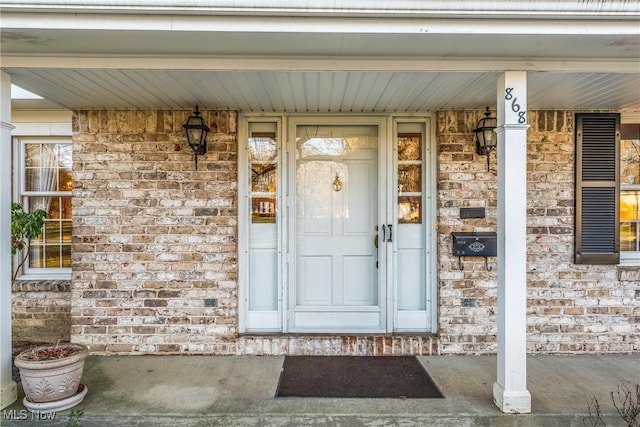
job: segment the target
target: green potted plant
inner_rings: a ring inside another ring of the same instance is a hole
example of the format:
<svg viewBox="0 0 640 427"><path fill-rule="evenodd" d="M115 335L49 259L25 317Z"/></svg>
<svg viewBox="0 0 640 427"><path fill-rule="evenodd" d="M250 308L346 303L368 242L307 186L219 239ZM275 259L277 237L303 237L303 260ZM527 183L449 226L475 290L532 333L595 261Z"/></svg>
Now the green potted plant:
<svg viewBox="0 0 640 427"><path fill-rule="evenodd" d="M29 240L38 237L42 232L46 215L46 211L39 209L32 212L25 212L21 204L13 202L11 206L11 231L12 243L11 241L12 256L22 251L29 246ZM24 251L23 257L15 270L13 277L14 280L27 259L28 255L28 251Z"/></svg>

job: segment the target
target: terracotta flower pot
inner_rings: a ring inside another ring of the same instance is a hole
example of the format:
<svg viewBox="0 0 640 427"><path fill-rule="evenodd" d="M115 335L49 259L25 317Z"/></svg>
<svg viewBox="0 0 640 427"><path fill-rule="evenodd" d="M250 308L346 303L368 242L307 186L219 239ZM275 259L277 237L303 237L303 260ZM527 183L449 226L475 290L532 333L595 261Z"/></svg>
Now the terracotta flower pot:
<svg viewBox="0 0 640 427"><path fill-rule="evenodd" d="M22 384L28 401L35 403L52 402L68 398L78 392L82 375L85 359L89 352L87 347L83 345L66 343L57 345L42 346L27 350L16 356L14 363L19 369Z"/></svg>

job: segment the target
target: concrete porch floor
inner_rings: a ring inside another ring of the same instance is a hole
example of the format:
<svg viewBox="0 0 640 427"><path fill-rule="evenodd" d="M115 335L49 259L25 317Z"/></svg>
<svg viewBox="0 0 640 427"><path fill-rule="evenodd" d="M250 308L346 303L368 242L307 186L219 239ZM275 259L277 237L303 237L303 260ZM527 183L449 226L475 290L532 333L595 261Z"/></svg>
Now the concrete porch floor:
<svg viewBox="0 0 640 427"><path fill-rule="evenodd" d="M640 354L626 355L533 356L528 357L528 388L532 396L532 414L510 415L501 413L492 403L492 385L496 377L496 356L424 356L419 358L443 393L445 399L360 399L274 398L284 357L251 356L91 356L87 359L82 382L90 389L84 401L74 408L85 411L79 422L83 427L100 426L457 426L592 426L588 415L589 403L595 396L607 426L627 426L616 413L611 396L622 383L632 391L640 381ZM23 394L20 388L19 401L2 411L0 426L66 426L71 409L56 414L54 419L40 420L25 411L22 402Z"/></svg>

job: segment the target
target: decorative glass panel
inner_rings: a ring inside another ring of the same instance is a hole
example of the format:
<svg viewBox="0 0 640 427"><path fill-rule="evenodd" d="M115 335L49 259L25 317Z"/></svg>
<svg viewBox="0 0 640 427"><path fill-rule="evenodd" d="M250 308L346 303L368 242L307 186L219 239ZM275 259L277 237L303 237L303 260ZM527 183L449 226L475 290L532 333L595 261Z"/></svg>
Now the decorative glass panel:
<svg viewBox="0 0 640 427"><path fill-rule="evenodd" d="M410 193L421 192L421 172L422 164L398 164L398 191L401 193Z"/></svg>
<svg viewBox="0 0 640 427"><path fill-rule="evenodd" d="M302 158L317 157L341 157L348 156L351 150L358 150L377 147L377 138L366 135L359 134L353 126L317 125L312 126L297 126L298 131L296 149L297 156Z"/></svg>
<svg viewBox="0 0 640 427"><path fill-rule="evenodd" d="M249 126L259 127L260 131L250 131L250 135L248 143L251 187L251 222L261 224L268 223L275 224L277 205L276 201L277 181L277 144L275 132L263 131L272 127L273 123L256 123Z"/></svg>
<svg viewBox="0 0 640 427"><path fill-rule="evenodd" d="M275 134L267 132L253 132L251 137L249 139L249 155L250 161L275 161L277 154L277 144L274 138Z"/></svg>
<svg viewBox="0 0 640 427"><path fill-rule="evenodd" d="M421 134L417 134L399 133L398 136L398 160L421 160L422 145L421 142Z"/></svg>
<svg viewBox="0 0 640 427"><path fill-rule="evenodd" d="M423 166L422 157L422 133L413 133L401 132L397 134L397 142L398 152L397 163L398 219L398 223L414 224L422 223L422 170ZM409 124L400 124L399 127L413 128L416 126Z"/></svg>
<svg viewBox="0 0 640 427"><path fill-rule="evenodd" d="M276 217L276 201L275 197L251 197L252 207L252 223L275 223Z"/></svg>
<svg viewBox="0 0 640 427"><path fill-rule="evenodd" d="M271 164L251 163L251 192L275 192L277 184L277 165L272 163Z"/></svg>
<svg viewBox="0 0 640 427"><path fill-rule="evenodd" d="M301 154L303 158L314 156L345 156L348 150L348 145L344 138L326 137L327 138L319 137L314 137L303 142L301 146Z"/></svg>
<svg viewBox="0 0 640 427"><path fill-rule="evenodd" d="M398 199L398 223L407 223L418 224L422 222L421 216L422 208L421 203L423 199L419 196L399 196Z"/></svg>

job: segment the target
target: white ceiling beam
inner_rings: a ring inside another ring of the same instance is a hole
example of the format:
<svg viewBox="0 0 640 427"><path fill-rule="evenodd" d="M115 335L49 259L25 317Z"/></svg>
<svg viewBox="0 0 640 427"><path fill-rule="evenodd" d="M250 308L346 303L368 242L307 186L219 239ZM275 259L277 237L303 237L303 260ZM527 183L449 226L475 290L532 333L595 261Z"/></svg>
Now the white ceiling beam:
<svg viewBox="0 0 640 427"><path fill-rule="evenodd" d="M354 34L492 34L597 35L640 35L640 28L637 19L606 19L573 21L564 19L551 19L537 20L522 17L515 19L441 19L411 18L361 18L357 19L342 17L297 17L201 16L163 15L81 14L35 13L6 13L2 13L2 26L5 31L9 29L84 30L118 30L196 32L211 33L219 32L245 33Z"/></svg>
<svg viewBox="0 0 640 427"><path fill-rule="evenodd" d="M387 59L381 58L351 59L283 57L239 58L202 58L166 56L158 58L138 56L134 57L58 56L42 56L2 55L2 69L21 68L50 69L122 69L145 70L195 70L218 71L396 71L498 72L506 70L537 71L625 73L640 73L640 65L636 59L625 60L606 58L595 60L513 60L489 59L483 60L471 59L432 58L427 60L417 59Z"/></svg>
<svg viewBox="0 0 640 427"><path fill-rule="evenodd" d="M427 2L420 0L395 0L391 2L387 0L311 0L302 2L298 0L272 0L268 2L261 0L169 0L140 1L128 0L110 0L110 2L73 0L34 0L27 2L20 0L3 0L2 10L33 10L77 12L84 11L131 13L217 14L294 15L325 14L356 16L438 16L467 15L476 18L485 16L526 15L532 18L542 16L561 16L565 18L583 18L612 16L622 17L639 12L640 7L637 2L621 0L595 0L591 1L571 0L531 0L527 1L497 0L434 0Z"/></svg>

